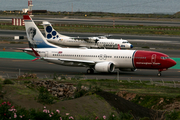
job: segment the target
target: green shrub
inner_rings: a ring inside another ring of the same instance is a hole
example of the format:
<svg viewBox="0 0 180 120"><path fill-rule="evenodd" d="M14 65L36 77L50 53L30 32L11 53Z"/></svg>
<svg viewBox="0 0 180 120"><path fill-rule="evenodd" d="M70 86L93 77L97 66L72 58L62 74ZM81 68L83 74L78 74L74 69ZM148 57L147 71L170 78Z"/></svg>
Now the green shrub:
<svg viewBox="0 0 180 120"><path fill-rule="evenodd" d="M92 88L90 84L88 90L82 89L81 90L81 86L83 86L80 81L76 87L76 91L74 93L74 97L77 98L81 97L85 95L91 95L95 92L92 90Z"/></svg>
<svg viewBox="0 0 180 120"><path fill-rule="evenodd" d="M32 82L30 81L24 81L24 84L28 84Z"/></svg>
<svg viewBox="0 0 180 120"><path fill-rule="evenodd" d="M150 120L150 118L146 117L142 118L139 120Z"/></svg>
<svg viewBox="0 0 180 120"><path fill-rule="evenodd" d="M0 109L0 116L1 120L4 120L9 119L8 116L12 116L12 113L8 111L10 110L8 109L11 109L11 104L9 102L5 102L1 101L1 102L0 106L1 104Z"/></svg>
<svg viewBox="0 0 180 120"><path fill-rule="evenodd" d="M18 120L22 119L20 120L31 120L29 119L34 120L59 120L61 116L59 110L53 111L51 111L47 109L46 108L45 106L44 109L42 111L33 109L28 110L24 109L26 108L16 107L9 102L3 101L1 99L0 106L0 120L16 119ZM63 120L68 120L63 118L69 118L69 116L62 117Z"/></svg>
<svg viewBox="0 0 180 120"><path fill-rule="evenodd" d="M2 89L2 84L0 84L0 92Z"/></svg>
<svg viewBox="0 0 180 120"><path fill-rule="evenodd" d="M101 88L96 85L94 88L95 90L95 92L99 92L102 91Z"/></svg>
<svg viewBox="0 0 180 120"><path fill-rule="evenodd" d="M50 94L46 88L42 87L40 87L39 90L39 95L37 99L38 102L45 104L53 104L54 103L55 97L54 97Z"/></svg>
<svg viewBox="0 0 180 120"><path fill-rule="evenodd" d="M81 89L82 84L81 83L80 81L77 85L76 90L74 93L74 97L77 98L78 98L86 94L88 91L87 91L83 89Z"/></svg>
<svg viewBox="0 0 180 120"><path fill-rule="evenodd" d="M45 109L42 111L37 111L33 109L30 110L31 119L34 120L57 120L61 117L60 116L57 112L51 112L47 110L47 113L44 111Z"/></svg>
<svg viewBox="0 0 180 120"><path fill-rule="evenodd" d="M14 84L14 82L13 82L9 79L5 79L3 82L3 84Z"/></svg>
<svg viewBox="0 0 180 120"><path fill-rule="evenodd" d="M108 119L109 120L118 120L118 116L115 116L114 113L111 113Z"/></svg>
<svg viewBox="0 0 180 120"><path fill-rule="evenodd" d="M120 112L119 115L120 120L134 120L134 118L129 112L127 113Z"/></svg>
<svg viewBox="0 0 180 120"><path fill-rule="evenodd" d="M179 120L180 118L180 111L174 111L170 112L170 113L165 115L166 120Z"/></svg>
<svg viewBox="0 0 180 120"><path fill-rule="evenodd" d="M147 108L151 108L152 106L157 104L159 101L160 97L158 96L142 96L136 95L136 97L131 101L133 102Z"/></svg>
<svg viewBox="0 0 180 120"><path fill-rule="evenodd" d="M81 97L87 93L89 91L86 91L82 89L78 91L77 90L74 94L76 95L73 97L77 98Z"/></svg>

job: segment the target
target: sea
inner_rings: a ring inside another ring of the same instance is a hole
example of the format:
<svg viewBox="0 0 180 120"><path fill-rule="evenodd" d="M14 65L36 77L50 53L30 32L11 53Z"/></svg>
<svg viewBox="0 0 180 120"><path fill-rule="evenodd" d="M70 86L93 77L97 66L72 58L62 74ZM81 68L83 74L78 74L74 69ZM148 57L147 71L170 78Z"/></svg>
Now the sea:
<svg viewBox="0 0 180 120"><path fill-rule="evenodd" d="M64 12L62 11L71 12L101 12L120 13L143 13L147 14L151 13L166 14L172 14L176 13L180 11L180 0L32 0L33 7L31 8L34 10L45 10L58 12ZM0 10L4 11L9 10L21 10L25 8L28 8L28 0L0 0Z"/></svg>

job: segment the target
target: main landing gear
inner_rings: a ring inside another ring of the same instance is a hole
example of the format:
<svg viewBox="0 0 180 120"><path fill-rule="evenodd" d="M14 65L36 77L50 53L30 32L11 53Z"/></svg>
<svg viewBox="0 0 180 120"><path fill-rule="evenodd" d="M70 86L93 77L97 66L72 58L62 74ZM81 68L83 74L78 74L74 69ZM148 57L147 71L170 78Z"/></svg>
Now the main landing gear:
<svg viewBox="0 0 180 120"><path fill-rule="evenodd" d="M95 71L91 68L89 69L87 69L87 73L89 74L93 74L94 72Z"/></svg>

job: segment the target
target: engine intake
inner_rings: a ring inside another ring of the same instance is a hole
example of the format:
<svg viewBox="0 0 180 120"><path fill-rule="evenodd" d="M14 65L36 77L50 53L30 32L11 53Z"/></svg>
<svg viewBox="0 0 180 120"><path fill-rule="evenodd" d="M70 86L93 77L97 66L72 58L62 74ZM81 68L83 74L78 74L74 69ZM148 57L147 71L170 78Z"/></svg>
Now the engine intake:
<svg viewBox="0 0 180 120"><path fill-rule="evenodd" d="M114 64L110 62L103 62L101 63L97 63L95 66L95 70L98 72L113 72L115 68Z"/></svg>

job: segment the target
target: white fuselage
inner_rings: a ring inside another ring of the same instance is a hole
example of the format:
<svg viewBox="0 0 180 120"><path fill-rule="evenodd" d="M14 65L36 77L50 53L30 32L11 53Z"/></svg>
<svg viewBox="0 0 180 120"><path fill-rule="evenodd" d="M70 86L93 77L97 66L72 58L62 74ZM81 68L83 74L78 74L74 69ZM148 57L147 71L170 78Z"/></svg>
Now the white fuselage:
<svg viewBox="0 0 180 120"><path fill-rule="evenodd" d="M134 68L133 63L133 55L135 51L136 50L117 50L99 49L79 49L67 48L51 49L45 48L47 49L38 49L38 52L41 57L58 58L59 58L59 60L55 59L57 60L49 59L45 61L47 61L52 62L57 64L75 66L86 66L86 62L95 62L91 64L95 65L94 64L94 63L105 62L112 62L115 66L117 68ZM65 62L61 59L66 59L66 61ZM70 62L68 62L68 59L70 59ZM76 60L78 61L76 64ZM75 61L72 61L73 60Z"/></svg>
<svg viewBox="0 0 180 120"><path fill-rule="evenodd" d="M68 37L70 38L66 37L62 37L60 38L50 39L46 39L50 42L55 44L64 46L77 47L86 47L90 48L88 47L95 48L118 48L118 44L119 44L121 48L127 48L125 49L132 48L132 45L130 43L129 44L127 40L123 40L109 39L98 39L98 41L96 42L93 40L87 40L89 41L81 40L76 40L72 38Z"/></svg>

